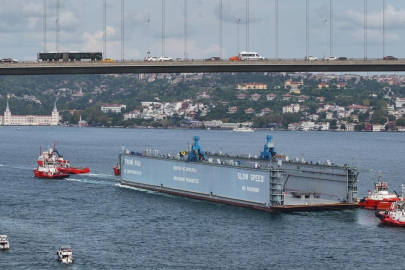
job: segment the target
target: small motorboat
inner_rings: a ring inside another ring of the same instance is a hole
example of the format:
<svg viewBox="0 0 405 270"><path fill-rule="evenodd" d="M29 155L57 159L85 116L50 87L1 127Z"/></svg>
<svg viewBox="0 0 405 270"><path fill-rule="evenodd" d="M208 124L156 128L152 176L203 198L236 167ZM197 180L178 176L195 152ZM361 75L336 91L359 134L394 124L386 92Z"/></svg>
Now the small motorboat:
<svg viewBox="0 0 405 270"><path fill-rule="evenodd" d="M71 246L61 246L59 250L57 251L58 259L61 263L68 264L74 263L73 262L74 260L71 248L69 247Z"/></svg>
<svg viewBox="0 0 405 270"><path fill-rule="evenodd" d="M359 204L361 208L369 209L384 210L389 209L394 202L399 201L401 200L398 195L399 194L389 192L387 182L382 182L381 179L381 170L379 173L379 178L377 182L375 184L375 189L373 192L369 191L369 195L360 200Z"/></svg>
<svg viewBox="0 0 405 270"><path fill-rule="evenodd" d="M381 221L382 224L400 227L405 227L405 201L395 201L391 206L389 210L377 212L375 214Z"/></svg>
<svg viewBox="0 0 405 270"><path fill-rule="evenodd" d="M233 132L254 132L254 129L247 127L235 127L233 130Z"/></svg>
<svg viewBox="0 0 405 270"><path fill-rule="evenodd" d="M6 250L10 249L10 247L7 235L0 235L0 250Z"/></svg>

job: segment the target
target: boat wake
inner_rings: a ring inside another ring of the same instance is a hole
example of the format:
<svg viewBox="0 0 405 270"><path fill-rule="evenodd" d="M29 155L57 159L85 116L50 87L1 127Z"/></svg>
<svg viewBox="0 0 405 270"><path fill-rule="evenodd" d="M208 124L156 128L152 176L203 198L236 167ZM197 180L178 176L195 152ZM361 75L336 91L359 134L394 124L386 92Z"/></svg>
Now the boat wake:
<svg viewBox="0 0 405 270"><path fill-rule="evenodd" d="M85 175L92 177L106 178L111 179L115 179L116 177L114 175L110 174L99 174L93 173L89 173Z"/></svg>
<svg viewBox="0 0 405 270"><path fill-rule="evenodd" d="M10 165L4 164L0 164L0 167L9 168L17 169L26 170L32 170L35 169L31 166L20 166Z"/></svg>
<svg viewBox="0 0 405 270"><path fill-rule="evenodd" d="M128 186L124 185L119 184L121 183L116 183L115 186L122 188L133 190L149 193L154 194L161 194L158 192L145 189L144 189L133 187Z"/></svg>

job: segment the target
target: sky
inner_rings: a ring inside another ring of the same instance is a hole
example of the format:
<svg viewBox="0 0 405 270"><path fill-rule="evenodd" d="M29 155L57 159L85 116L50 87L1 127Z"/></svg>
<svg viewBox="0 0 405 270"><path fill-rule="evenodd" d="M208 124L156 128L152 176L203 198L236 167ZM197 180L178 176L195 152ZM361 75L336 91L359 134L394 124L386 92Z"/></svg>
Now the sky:
<svg viewBox="0 0 405 270"><path fill-rule="evenodd" d="M0 7L0 58L11 57L21 61L36 60L38 52L44 51L43 36L43 0L2 0ZM60 51L103 51L103 0L60 0ZM125 59L143 59L147 54L149 40L151 56L162 56L162 0L125 0ZM188 59L200 59L220 55L220 23L219 0L187 0L188 9L187 34ZM364 0L334 0L333 41L333 55L339 57L364 58ZM279 42L278 57L302 59L306 54L306 0L279 0ZM275 0L250 0L249 25L249 51L254 51L267 58L275 58ZM225 59L238 54L237 20L240 19L239 28L239 51L246 50L246 0L222 0L222 55ZM310 0L310 8L309 54L322 59L324 52L324 36L326 57L330 55L330 0ZM405 59L405 0L386 0L386 29L385 54ZM184 0L166 0L165 55L173 58L184 57ZM368 36L367 57L380 59L383 55L383 0L368 0ZM121 0L107 0L107 49L106 58L121 59ZM55 51L56 31L56 0L47 0L46 33L47 41L46 45L47 51ZM150 19L148 32L148 19Z"/></svg>

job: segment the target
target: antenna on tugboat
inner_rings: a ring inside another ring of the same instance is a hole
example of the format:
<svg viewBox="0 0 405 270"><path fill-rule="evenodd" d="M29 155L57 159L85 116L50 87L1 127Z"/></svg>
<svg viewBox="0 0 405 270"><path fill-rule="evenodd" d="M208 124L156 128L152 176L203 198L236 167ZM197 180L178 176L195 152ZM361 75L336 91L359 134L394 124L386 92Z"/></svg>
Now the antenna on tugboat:
<svg viewBox="0 0 405 270"><path fill-rule="evenodd" d="M56 145L58 142L57 141L53 141L53 150L56 150Z"/></svg>

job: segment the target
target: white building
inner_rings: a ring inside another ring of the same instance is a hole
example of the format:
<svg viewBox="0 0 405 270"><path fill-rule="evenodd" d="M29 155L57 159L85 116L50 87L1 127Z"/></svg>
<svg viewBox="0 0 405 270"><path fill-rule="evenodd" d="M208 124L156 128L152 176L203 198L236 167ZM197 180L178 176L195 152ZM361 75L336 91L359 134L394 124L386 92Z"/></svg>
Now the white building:
<svg viewBox="0 0 405 270"><path fill-rule="evenodd" d="M282 108L283 114L286 113L296 113L300 112L300 104L293 104L285 106Z"/></svg>
<svg viewBox="0 0 405 270"><path fill-rule="evenodd" d="M395 103L396 108L400 108L403 107L403 106L405 102L405 98L398 98L400 97L396 98Z"/></svg>
<svg viewBox="0 0 405 270"><path fill-rule="evenodd" d="M126 109L126 105L118 104L105 104L101 106L101 111L105 113L106 113L110 111L117 113L120 113L122 108Z"/></svg>
<svg viewBox="0 0 405 270"><path fill-rule="evenodd" d="M12 125L19 126L55 126L59 124L60 118L56 105L56 100L55 103L54 108L51 115L12 115L9 106L7 99L7 106L3 116L0 116L0 124L6 126Z"/></svg>

